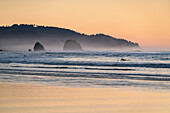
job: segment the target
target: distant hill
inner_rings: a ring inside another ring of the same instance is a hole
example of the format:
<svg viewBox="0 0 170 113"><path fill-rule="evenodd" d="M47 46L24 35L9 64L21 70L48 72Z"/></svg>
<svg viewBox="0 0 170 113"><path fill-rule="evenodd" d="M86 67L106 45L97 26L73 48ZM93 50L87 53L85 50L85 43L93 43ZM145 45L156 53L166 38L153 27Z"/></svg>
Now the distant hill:
<svg viewBox="0 0 170 113"><path fill-rule="evenodd" d="M63 50L63 48L65 41L70 40L76 40L81 45L84 50L109 50L125 48L140 48L138 44L139 43L134 43L130 41L128 41L124 39L118 39L108 35L103 34L89 35L82 34L69 29L60 28L56 27L31 25L21 24L19 25L15 24L11 26L1 26L0 29L0 49L11 49L28 50L29 48L32 49L35 42L41 42L47 50Z"/></svg>

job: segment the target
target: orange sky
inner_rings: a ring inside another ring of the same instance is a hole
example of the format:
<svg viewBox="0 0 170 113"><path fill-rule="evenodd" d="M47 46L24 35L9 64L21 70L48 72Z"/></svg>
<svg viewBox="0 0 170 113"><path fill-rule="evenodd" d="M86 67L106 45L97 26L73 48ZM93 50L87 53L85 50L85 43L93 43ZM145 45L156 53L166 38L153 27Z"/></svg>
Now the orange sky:
<svg viewBox="0 0 170 113"><path fill-rule="evenodd" d="M170 0L0 0L0 25L11 25L15 23L20 24L20 23L29 24L34 24L60 27L67 28L83 33L88 34L104 33L118 38L122 38L136 42L137 42L143 47L159 48L163 48L170 49Z"/></svg>

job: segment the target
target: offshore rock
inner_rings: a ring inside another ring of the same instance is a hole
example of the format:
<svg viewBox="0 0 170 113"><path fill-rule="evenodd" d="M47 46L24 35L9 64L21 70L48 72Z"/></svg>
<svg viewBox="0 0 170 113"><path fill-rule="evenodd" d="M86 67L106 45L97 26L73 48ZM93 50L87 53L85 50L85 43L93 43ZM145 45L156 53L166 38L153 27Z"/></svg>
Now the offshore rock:
<svg viewBox="0 0 170 113"><path fill-rule="evenodd" d="M63 51L83 51L83 49L82 49L80 44L74 40L67 40L64 44Z"/></svg>
<svg viewBox="0 0 170 113"><path fill-rule="evenodd" d="M34 46L34 51L45 51L44 47L41 43L37 42L36 43Z"/></svg>

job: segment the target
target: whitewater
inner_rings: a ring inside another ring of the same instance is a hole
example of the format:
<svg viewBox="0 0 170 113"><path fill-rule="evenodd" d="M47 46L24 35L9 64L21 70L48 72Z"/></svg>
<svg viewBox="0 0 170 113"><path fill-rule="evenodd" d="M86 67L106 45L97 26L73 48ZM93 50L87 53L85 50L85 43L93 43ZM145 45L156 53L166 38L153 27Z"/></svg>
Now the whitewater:
<svg viewBox="0 0 170 113"><path fill-rule="evenodd" d="M57 86L82 87L128 87L137 88L158 89L170 90L170 52L165 51L153 52L92 52L85 52L0 52L0 82L2 83L6 82L11 83L16 83L39 84ZM122 58L127 60L125 61L121 61Z"/></svg>

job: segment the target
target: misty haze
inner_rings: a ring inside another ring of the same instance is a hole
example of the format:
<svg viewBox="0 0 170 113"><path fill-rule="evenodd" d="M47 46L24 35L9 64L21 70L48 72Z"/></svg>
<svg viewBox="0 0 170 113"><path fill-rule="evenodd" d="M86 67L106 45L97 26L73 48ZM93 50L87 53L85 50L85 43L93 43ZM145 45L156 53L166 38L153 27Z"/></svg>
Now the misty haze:
<svg viewBox="0 0 170 113"><path fill-rule="evenodd" d="M32 49L34 45L36 42L40 42L45 47L48 52L49 50L56 51L62 51L63 49L64 43L68 40L74 40L78 42L82 47L85 50L98 51L102 51L120 49L127 49L129 48L134 49L138 49L140 48L138 44L139 43L133 43L133 42L122 39L115 38L111 36L103 34L89 35L81 34L72 30L62 28L54 27L50 27L31 25L22 24L20 25L14 24L14 25L7 27L0 26L0 47L1 49L18 50L24 50Z"/></svg>
<svg viewBox="0 0 170 113"><path fill-rule="evenodd" d="M0 0L0 113L170 113L170 0Z"/></svg>

